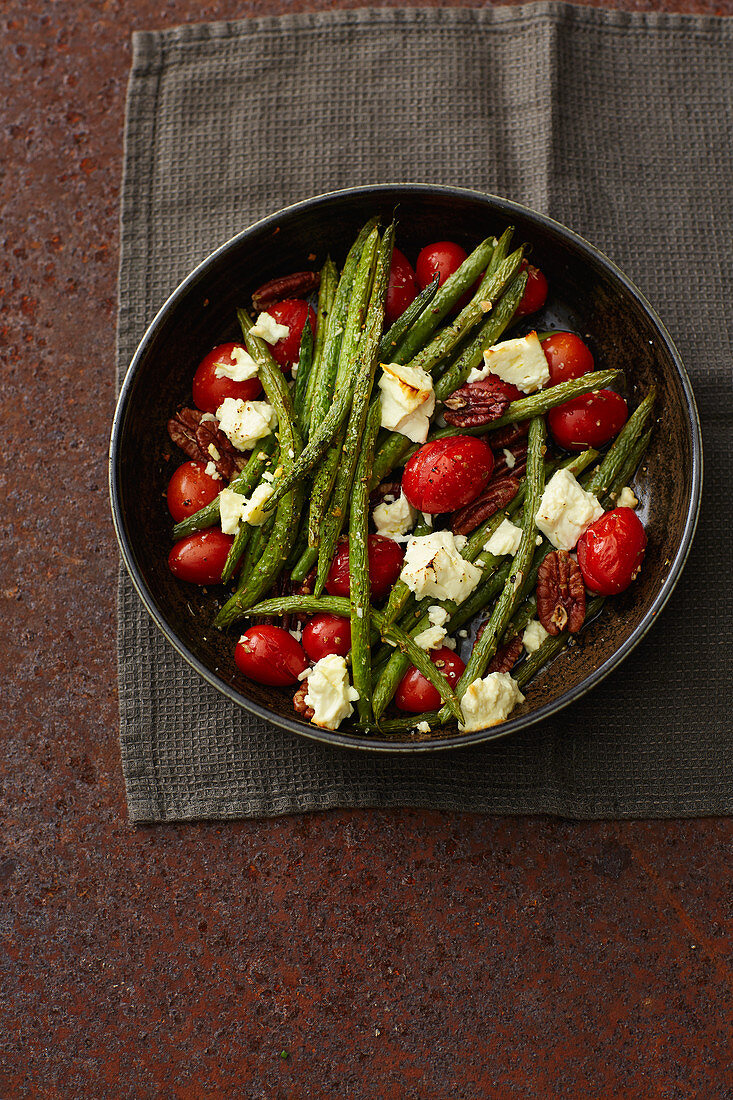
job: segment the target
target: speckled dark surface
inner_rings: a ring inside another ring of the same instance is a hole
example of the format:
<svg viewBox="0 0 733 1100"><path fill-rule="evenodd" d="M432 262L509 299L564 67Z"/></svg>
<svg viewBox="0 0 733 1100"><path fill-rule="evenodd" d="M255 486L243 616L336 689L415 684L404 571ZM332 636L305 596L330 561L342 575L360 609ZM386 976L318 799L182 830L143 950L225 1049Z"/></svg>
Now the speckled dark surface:
<svg viewBox="0 0 733 1100"><path fill-rule="evenodd" d="M731 945L733 918L729 876L733 827L730 821L591 824L409 812L358 812L234 824L134 829L126 823L117 734L113 596L117 556L106 500L105 459L112 406L118 199L125 86L131 30L328 5L136 0L16 1L0 12L0 55L5 79L0 114L0 178L3 249L0 285L0 354L3 374L2 531L2 843L0 1097L421 1097L730 1097ZM679 3L668 9L733 15L733 3Z"/></svg>

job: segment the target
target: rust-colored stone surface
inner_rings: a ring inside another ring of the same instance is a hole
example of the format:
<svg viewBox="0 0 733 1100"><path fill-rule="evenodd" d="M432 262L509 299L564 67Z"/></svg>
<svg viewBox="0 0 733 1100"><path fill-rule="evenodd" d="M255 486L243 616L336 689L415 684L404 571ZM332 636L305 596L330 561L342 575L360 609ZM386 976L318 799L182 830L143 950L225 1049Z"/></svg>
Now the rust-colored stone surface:
<svg viewBox="0 0 733 1100"><path fill-rule="evenodd" d="M116 554L106 498L106 448L112 408L118 206L125 88L131 30L297 9L308 4L180 0L16 0L0 8L0 166L3 251L0 302L3 415L1 560L2 774L0 1097L316 1098L637 1097L730 1097L731 943L733 928L730 875L731 821L605 824L483 818L422 812L358 812L236 824L132 829L126 822L117 737L113 601ZM733 1L672 0L671 10L733 14Z"/></svg>

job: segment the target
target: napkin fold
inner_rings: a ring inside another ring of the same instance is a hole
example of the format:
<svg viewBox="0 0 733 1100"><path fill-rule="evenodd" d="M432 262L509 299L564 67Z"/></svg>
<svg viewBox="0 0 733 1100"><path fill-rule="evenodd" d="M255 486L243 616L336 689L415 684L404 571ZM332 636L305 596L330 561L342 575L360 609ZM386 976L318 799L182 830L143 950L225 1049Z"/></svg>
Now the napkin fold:
<svg viewBox="0 0 733 1100"><path fill-rule="evenodd" d="M189 668L152 625L123 570L120 575L118 648L122 759L130 818L137 822L263 816L340 807L404 806L499 813L550 813L579 818L691 816L732 812L733 725L728 718L730 604L731 362L733 180L733 23L710 17L626 13L541 3L484 10L361 10L254 19L136 34L127 109L119 294L118 381L123 375L145 328L174 286L211 250L254 220L302 198L345 186L401 181L459 184L512 198L568 224L610 255L658 307L688 366L700 406L706 450L706 483L699 529L684 576L661 619L627 662L589 695L541 726L484 747L405 757L329 749L260 721L223 698Z"/></svg>

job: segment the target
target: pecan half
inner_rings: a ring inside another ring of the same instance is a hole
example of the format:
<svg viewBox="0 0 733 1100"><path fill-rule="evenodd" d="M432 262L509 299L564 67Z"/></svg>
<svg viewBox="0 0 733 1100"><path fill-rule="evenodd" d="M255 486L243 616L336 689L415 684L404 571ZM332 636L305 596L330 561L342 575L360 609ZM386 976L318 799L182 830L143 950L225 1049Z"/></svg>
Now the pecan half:
<svg viewBox="0 0 733 1100"><path fill-rule="evenodd" d="M184 408L178 411L175 417L168 421L167 427L170 438L191 460L205 464L212 460L220 476L228 481L243 468L247 461L247 457L236 450L227 437L219 428L217 420L197 409Z"/></svg>
<svg viewBox="0 0 733 1100"><path fill-rule="evenodd" d="M499 672L500 673L507 673L511 671L522 653L523 648L522 635L517 635L507 643L499 648L490 662L487 669L487 673Z"/></svg>
<svg viewBox="0 0 733 1100"><path fill-rule="evenodd" d="M499 480L507 474L518 479L522 477L526 470L527 444L523 442L518 442L512 445L494 452L495 456L495 462L491 477L491 481ZM516 461L510 468L504 451L505 449L511 453ZM495 442L492 440L492 450Z"/></svg>
<svg viewBox="0 0 733 1100"><path fill-rule="evenodd" d="M519 440L527 437L529 428L529 420L524 420L514 424L510 424L491 433L488 439L493 450L505 447L509 447Z"/></svg>
<svg viewBox="0 0 733 1100"><path fill-rule="evenodd" d="M555 636L566 630L572 633L579 631L585 619L586 599L585 589L581 571L577 563L564 550L555 550L546 556L539 568L537 580L537 607L538 617L542 625L549 634Z"/></svg>
<svg viewBox="0 0 733 1100"><path fill-rule="evenodd" d="M484 491L471 503L453 513L451 527L454 534L468 535L493 515L507 506L519 490L519 483L516 478L509 476L490 482Z"/></svg>
<svg viewBox="0 0 733 1100"><path fill-rule="evenodd" d="M386 497L390 496L395 500L399 499L401 492L401 483L398 481L384 481L377 486L370 494L369 499L369 504L372 511L378 506L384 503Z"/></svg>
<svg viewBox="0 0 733 1100"><path fill-rule="evenodd" d="M304 679L296 691L293 698L293 703L295 711L309 721L314 717L314 709L306 703L305 698L308 692L308 679Z"/></svg>
<svg viewBox="0 0 733 1100"><path fill-rule="evenodd" d="M503 382L493 377L485 379L461 386L444 401L447 409L443 414L447 423L458 427L472 427L487 424L501 417L511 400L502 390Z"/></svg>
<svg viewBox="0 0 733 1100"><path fill-rule="evenodd" d="M252 300L254 308L259 311L265 311L271 306L285 299L305 297L320 286L320 272L302 271L290 275L273 279L259 287L252 295Z"/></svg>

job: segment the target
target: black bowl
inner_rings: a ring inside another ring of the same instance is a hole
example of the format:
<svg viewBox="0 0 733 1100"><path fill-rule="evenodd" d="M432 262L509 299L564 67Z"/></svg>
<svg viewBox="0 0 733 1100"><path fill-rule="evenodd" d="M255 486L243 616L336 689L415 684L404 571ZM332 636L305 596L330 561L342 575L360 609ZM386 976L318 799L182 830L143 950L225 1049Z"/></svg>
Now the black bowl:
<svg viewBox="0 0 733 1100"><path fill-rule="evenodd" d="M208 681L237 704L282 727L329 744L381 751L420 751L458 747L507 735L550 716L596 685L630 653L656 619L679 578L693 538L701 493L702 453L698 416L690 381L668 333L647 301L615 266L587 242L554 221L506 200L462 189L408 184L351 189L313 198L268 217L234 237L198 266L168 299L145 333L124 381L113 424L110 459L110 485L113 517L123 559L146 609L174 647ZM447 237L471 249L482 237L516 226L515 241L527 241L552 290L546 308L531 321L538 328L567 327L588 336L598 368L623 367L632 403L656 384L658 426L635 486L650 541L640 578L625 594L608 602L600 617L584 629L579 644L563 653L526 688L526 700L503 725L470 734L446 731L420 738L406 733L401 741L366 737L348 723L336 732L318 729L295 716L290 692L251 683L237 669L233 660L233 636L213 631L211 623L220 594L177 581L167 568L171 523L163 498L168 478L182 456L171 454L165 423L180 403L190 404L191 379L197 363L215 344L237 337L235 310L267 279L308 266L311 253L319 265L328 252L340 263L362 224L374 213L388 220L398 205L398 245L413 261L421 245Z"/></svg>

